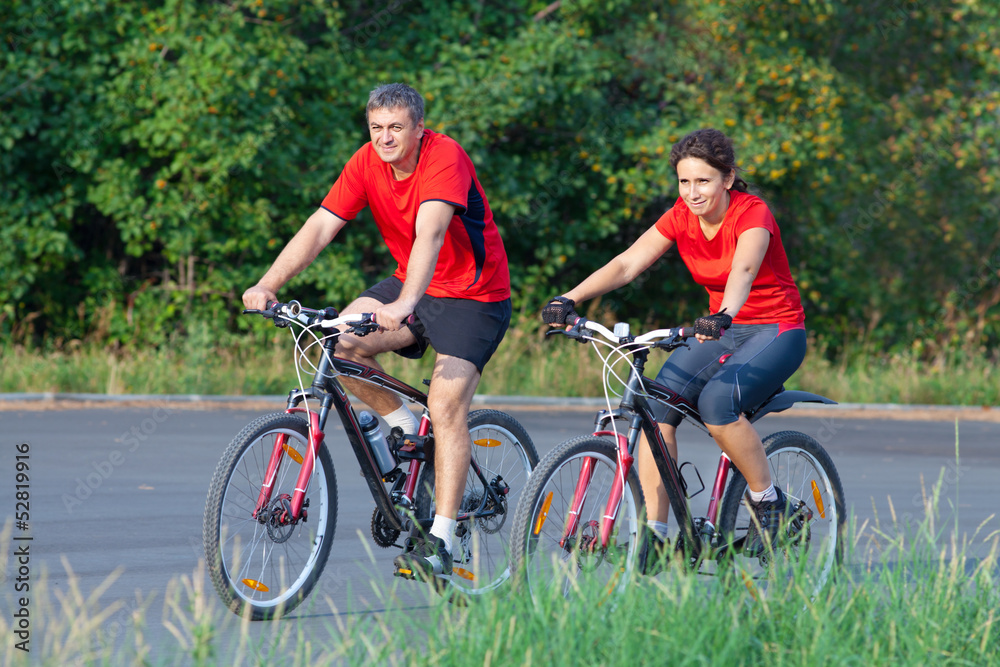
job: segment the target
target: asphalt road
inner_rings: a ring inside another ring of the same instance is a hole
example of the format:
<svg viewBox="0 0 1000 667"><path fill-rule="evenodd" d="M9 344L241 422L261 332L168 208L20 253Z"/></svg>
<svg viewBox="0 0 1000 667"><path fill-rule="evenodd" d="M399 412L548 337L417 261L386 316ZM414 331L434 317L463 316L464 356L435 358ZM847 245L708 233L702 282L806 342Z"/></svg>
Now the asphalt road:
<svg viewBox="0 0 1000 667"><path fill-rule="evenodd" d="M8 624L19 607L15 590L20 567L13 553L28 544L32 619L36 629L44 626L44 616L55 612L39 600L55 602L77 585L84 597L99 593L92 609L117 609L99 623L107 633L124 636L134 623L131 611L147 602L145 636L156 652L178 643L160 621L171 616L169 601L175 594L186 600L184 581L202 590L207 614L215 616L222 646L227 644L227 633L237 633L239 620L224 610L198 567L202 558L202 519L209 481L224 448L241 427L264 412L281 410L278 402L269 410L231 409L196 410L172 404L127 408L4 411L0 413L0 507L14 536L31 540L5 541L0 559L0 614ZM874 529L877 520L883 539L896 533L891 521L924 520L924 496L941 480L937 528L972 540L970 553L986 555L985 537L999 528L995 512L1000 500L1000 423L961 421L957 426L960 458L956 458L956 422L880 418L850 419L833 410L818 416L797 416L795 411L767 417L757 425L762 435L781 430L800 430L818 438L832 455L842 476L851 520L863 528L857 541L861 547L880 536ZM345 439L330 436L340 489L339 519L330 560L310 605L295 615L295 631L330 636L339 621L377 613L392 604L416 610L438 603L421 584L393 580L391 562L396 550L369 550L365 545L373 505ZM541 455L566 438L591 431L594 410L550 407L508 408L532 436ZM708 484L714 472L718 451L708 437L688 425L680 431L681 459L693 461ZM17 497L15 470L19 454L30 468L28 530L14 528ZM251 632L265 642L278 630L273 623L254 624ZM706 492L692 501L696 512L707 504ZM44 638L39 633L32 640L39 651Z"/></svg>

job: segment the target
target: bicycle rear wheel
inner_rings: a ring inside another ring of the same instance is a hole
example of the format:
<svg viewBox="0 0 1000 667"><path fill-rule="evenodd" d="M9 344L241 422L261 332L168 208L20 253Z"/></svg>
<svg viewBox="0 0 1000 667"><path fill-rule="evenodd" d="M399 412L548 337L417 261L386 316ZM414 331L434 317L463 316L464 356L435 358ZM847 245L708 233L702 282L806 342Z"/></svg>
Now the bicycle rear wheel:
<svg viewBox="0 0 1000 667"><path fill-rule="evenodd" d="M455 593L477 595L495 590L510 578L508 547L512 514L532 470L538 464L538 456L530 436L513 417L495 410L478 410L470 413L468 422L472 443L472 459L478 466L487 485L495 491L500 500L498 506L487 501L484 515L459 522L453 547L453 571L449 586L437 589L444 594ZM434 517L434 462L428 462L422 470L415 501L416 517L429 520ZM480 508L487 495L483 482L470 466L460 510L461 514L473 512Z"/></svg>
<svg viewBox="0 0 1000 667"><path fill-rule="evenodd" d="M843 554L843 536L846 519L843 488L837 471L829 455L815 439L799 432L785 431L770 435L763 440L773 483L784 491L794 512L786 530L780 535L773 549L762 555L749 555L743 551L743 541L751 524L751 512L745 500L747 485L742 475L735 471L724 498L721 510L720 529L726 543L732 545L731 552L721 555L724 559L731 558L746 586L755 597L763 593L779 579L794 579L813 595L817 594L830 579Z"/></svg>
<svg viewBox="0 0 1000 667"><path fill-rule="evenodd" d="M640 515L643 504L642 493L634 467L630 472L624 488L615 525L606 548L600 546L600 530L612 487L617 475L617 448L609 440L593 436L584 436L563 443L547 455L535 470L515 512L511 550L516 570L525 580L535 603L555 594L567 595L582 584L596 587L605 594L616 594L625 589L635 571L639 549ZM567 536L567 526L571 516L578 520L577 529ZM588 484L583 471L589 468L592 472ZM574 497L579 506L574 514Z"/></svg>
<svg viewBox="0 0 1000 667"><path fill-rule="evenodd" d="M252 620L263 620L283 615L298 606L313 589L325 565L335 532L337 501L336 479L331 458L325 446L320 447L308 488L304 518L294 524L285 523L280 515L287 510L307 448L309 432L306 420L285 413L276 413L259 418L244 428L230 444L217 468L210 486L205 512L203 535L207 564L216 591L231 610L240 615L249 614ZM265 511L253 516L275 443L280 436L285 438L284 452Z"/></svg>

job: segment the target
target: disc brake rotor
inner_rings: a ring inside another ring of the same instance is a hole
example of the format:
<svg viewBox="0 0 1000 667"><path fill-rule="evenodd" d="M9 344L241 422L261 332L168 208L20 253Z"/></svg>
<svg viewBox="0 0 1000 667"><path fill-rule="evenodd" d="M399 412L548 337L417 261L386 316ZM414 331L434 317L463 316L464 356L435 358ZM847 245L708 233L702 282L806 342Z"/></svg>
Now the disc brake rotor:
<svg viewBox="0 0 1000 667"><path fill-rule="evenodd" d="M289 539L294 532L295 524L290 521L291 511L291 497L287 494L281 494L278 498L274 500L266 514L266 530L271 540L277 543L283 543Z"/></svg>

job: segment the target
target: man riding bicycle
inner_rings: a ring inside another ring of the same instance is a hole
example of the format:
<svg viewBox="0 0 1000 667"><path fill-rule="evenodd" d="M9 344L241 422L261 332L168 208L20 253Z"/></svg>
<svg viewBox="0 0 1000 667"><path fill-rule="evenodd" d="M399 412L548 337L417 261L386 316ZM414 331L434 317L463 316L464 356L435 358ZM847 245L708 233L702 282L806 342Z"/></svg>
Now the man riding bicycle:
<svg viewBox="0 0 1000 667"><path fill-rule="evenodd" d="M424 128L424 99L415 89L401 83L381 85L371 92L365 112L371 139L352 156L318 209L289 242L261 280L242 295L246 308L264 309L284 284L307 267L349 221L367 205L397 266L393 275L363 292L342 314L371 313L380 330L363 338L346 334L337 343L340 356L378 369L377 355L388 350L409 358L419 358L430 344L437 354L427 399L435 436L436 513L428 536L417 534L407 540L405 552L396 558L396 570L446 576L452 572L452 541L471 458L471 442L466 422L471 402L483 369L505 334L511 315L509 270L504 246L471 160L457 141ZM414 435L418 431L415 417L396 395L364 382L340 378L351 391L386 420L391 429Z"/></svg>

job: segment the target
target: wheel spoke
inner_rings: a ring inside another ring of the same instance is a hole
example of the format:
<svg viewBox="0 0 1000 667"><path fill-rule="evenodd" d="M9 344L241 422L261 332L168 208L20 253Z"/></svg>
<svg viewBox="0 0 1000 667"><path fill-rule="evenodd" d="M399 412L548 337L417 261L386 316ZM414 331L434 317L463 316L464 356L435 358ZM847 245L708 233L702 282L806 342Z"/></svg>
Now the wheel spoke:
<svg viewBox="0 0 1000 667"><path fill-rule="evenodd" d="M606 440L589 436L565 442L549 453L529 479L524 498L517 508L513 541L516 564L524 569L532 596L537 602L552 592L567 596L584 584L600 596L616 594L627 585L634 568L640 494L634 472L630 473L616 521L606 550L600 546L600 526L617 473L616 448ZM584 497L574 498L586 460L591 460L591 477ZM565 535L574 503L578 504L577 529L570 538Z"/></svg>
<svg viewBox="0 0 1000 667"><path fill-rule="evenodd" d="M328 454L324 449L316 459L308 490L310 502L308 521L290 525L282 517L293 494L301 466L286 450L274 479L269 501L257 518L253 517L272 453L280 435L287 439L287 446L299 452L307 451L308 428L304 420L285 414L264 416L246 428L231 444L216 474L206 510L206 546L213 583L223 599L235 609L249 604L254 619L267 618L280 609L289 610L301 602L314 585L325 563L333 535L336 496L335 479Z"/></svg>
<svg viewBox="0 0 1000 667"><path fill-rule="evenodd" d="M466 478L465 500L462 511L474 513L482 509L483 516L472 516L464 525L469 532L464 540L456 542L455 550L468 550L463 554L453 553L464 572L451 578L451 588L456 592L478 594L494 590L510 577L509 551L510 527L517 501L537 457L529 437L514 419L497 411L483 410L471 413L469 419L473 460L482 474L482 480L471 466ZM418 516L430 518L434 514L432 465L427 467L418 489L416 504ZM487 488L498 476L509 489L506 495L498 494L494 501L487 502L490 495Z"/></svg>
<svg viewBox="0 0 1000 667"><path fill-rule="evenodd" d="M816 594L825 584L843 552L841 543L843 494L838 473L827 453L813 438L797 432L782 432L769 436L764 440L773 483L784 491L793 507L803 503L802 514L792 516L796 530L782 533L774 551L759 556L737 553L735 563L742 574L761 582L756 590L763 594L777 580L802 579L801 583ZM721 523L722 533L740 542L751 528L750 509L740 500L746 487L745 480L737 474L724 499Z"/></svg>

